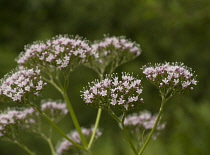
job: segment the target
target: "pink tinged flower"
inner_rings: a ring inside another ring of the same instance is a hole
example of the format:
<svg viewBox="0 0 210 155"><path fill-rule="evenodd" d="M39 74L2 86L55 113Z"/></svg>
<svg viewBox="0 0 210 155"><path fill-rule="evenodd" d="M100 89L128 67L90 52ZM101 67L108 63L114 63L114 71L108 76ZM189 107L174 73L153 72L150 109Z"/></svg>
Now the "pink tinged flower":
<svg viewBox="0 0 210 155"><path fill-rule="evenodd" d="M121 92L122 92L123 88L122 86L118 86L116 89Z"/></svg>
<svg viewBox="0 0 210 155"><path fill-rule="evenodd" d="M81 53L79 57L83 59L84 58L86 57L85 53Z"/></svg>
<svg viewBox="0 0 210 155"><path fill-rule="evenodd" d="M124 87L128 88L129 84L127 81L124 81L123 84Z"/></svg>
<svg viewBox="0 0 210 155"><path fill-rule="evenodd" d="M106 96L107 94L107 90L102 90L100 93L101 96Z"/></svg>
<svg viewBox="0 0 210 155"><path fill-rule="evenodd" d="M92 89L91 89L94 95L95 93L95 96L98 92L97 87L92 87Z"/></svg>
<svg viewBox="0 0 210 155"><path fill-rule="evenodd" d="M118 79L119 78L115 77L113 82L111 83L115 86L117 86L119 82L118 83Z"/></svg>
<svg viewBox="0 0 210 155"><path fill-rule="evenodd" d="M138 85L142 84L141 83L141 80L135 80L135 84Z"/></svg>
<svg viewBox="0 0 210 155"><path fill-rule="evenodd" d="M97 83L94 85L98 88L101 88L101 86L102 88L101 83Z"/></svg>
<svg viewBox="0 0 210 155"><path fill-rule="evenodd" d="M111 98L112 96L115 100L118 96L118 94L111 94Z"/></svg>
<svg viewBox="0 0 210 155"><path fill-rule="evenodd" d="M121 98L118 100L118 104L121 105L125 103L125 99L124 101L123 98Z"/></svg>
<svg viewBox="0 0 210 155"><path fill-rule="evenodd" d="M129 97L128 100L129 104L130 103L134 101L133 97Z"/></svg>
<svg viewBox="0 0 210 155"><path fill-rule="evenodd" d="M109 87L110 83L111 85L111 80L107 79L104 79L103 83L104 87Z"/></svg>
<svg viewBox="0 0 210 155"><path fill-rule="evenodd" d="M92 103L93 102L89 99L87 99L86 98L85 103L90 104L88 103Z"/></svg>
<svg viewBox="0 0 210 155"><path fill-rule="evenodd" d="M86 89L84 92L85 95L88 95L89 93L88 89L87 91Z"/></svg>
<svg viewBox="0 0 210 155"><path fill-rule="evenodd" d="M61 61L63 60L59 59L57 60L56 61L57 65L59 65L63 62Z"/></svg>
<svg viewBox="0 0 210 155"><path fill-rule="evenodd" d="M164 84L165 83L167 85L169 81L165 78L165 79L162 80Z"/></svg>
<svg viewBox="0 0 210 155"><path fill-rule="evenodd" d="M42 85L38 85L37 87L36 85L36 90L42 90L43 86Z"/></svg>
<svg viewBox="0 0 210 155"><path fill-rule="evenodd" d="M52 54L50 54L46 59L46 61L51 62L54 58L55 60L55 56Z"/></svg>
<svg viewBox="0 0 210 155"><path fill-rule="evenodd" d="M136 92L140 95L142 93L142 89L137 89Z"/></svg>
<svg viewBox="0 0 210 155"><path fill-rule="evenodd" d="M189 86L191 83L190 81L185 81L182 83L182 87L183 89Z"/></svg>
<svg viewBox="0 0 210 155"><path fill-rule="evenodd" d="M174 81L173 81L175 86L179 83L179 79L174 79Z"/></svg>
<svg viewBox="0 0 210 155"><path fill-rule="evenodd" d="M88 96L89 99L93 99L94 97L93 93L90 93Z"/></svg>
<svg viewBox="0 0 210 155"><path fill-rule="evenodd" d="M131 81L135 79L131 76L128 76L128 81Z"/></svg>
<svg viewBox="0 0 210 155"><path fill-rule="evenodd" d="M117 100L116 99L112 99L110 103L110 104L115 105L117 104Z"/></svg>
<svg viewBox="0 0 210 155"><path fill-rule="evenodd" d="M128 80L129 77L127 75L123 75L122 78L124 81Z"/></svg>
<svg viewBox="0 0 210 155"><path fill-rule="evenodd" d="M197 85L197 81L194 79L192 79L191 82L193 85Z"/></svg>

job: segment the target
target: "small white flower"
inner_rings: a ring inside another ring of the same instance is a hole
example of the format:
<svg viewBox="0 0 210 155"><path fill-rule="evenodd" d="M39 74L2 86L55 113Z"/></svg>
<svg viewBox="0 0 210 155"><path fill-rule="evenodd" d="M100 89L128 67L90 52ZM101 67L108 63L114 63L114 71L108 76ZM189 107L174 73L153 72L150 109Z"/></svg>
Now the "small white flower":
<svg viewBox="0 0 210 155"><path fill-rule="evenodd" d="M107 90L103 90L100 92L101 96L106 96L107 94Z"/></svg>

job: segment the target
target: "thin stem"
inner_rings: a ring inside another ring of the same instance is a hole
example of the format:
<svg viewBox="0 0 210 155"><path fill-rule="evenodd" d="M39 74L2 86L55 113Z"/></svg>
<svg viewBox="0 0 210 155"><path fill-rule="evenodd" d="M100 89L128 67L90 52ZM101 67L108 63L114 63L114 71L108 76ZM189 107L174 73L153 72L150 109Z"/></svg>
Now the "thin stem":
<svg viewBox="0 0 210 155"><path fill-rule="evenodd" d="M99 123L102 111L101 107L100 109L99 107L96 119L94 128L91 138L89 142L87 150L88 148L88 151L91 147L95 137L96 133Z"/></svg>
<svg viewBox="0 0 210 155"><path fill-rule="evenodd" d="M81 130L81 128L78 122L77 118L75 114L72 106L68 96L66 93L67 92L63 92L62 94L64 99L66 103L72 119L73 123L74 123L75 127L79 134L83 145L84 146L87 148L87 146L88 146L85 138Z"/></svg>
<svg viewBox="0 0 210 155"><path fill-rule="evenodd" d="M149 135L141 149L138 154L138 155L142 155L143 152L147 146L153 135L156 129L162 114L164 106L167 100L168 99L164 99L166 98L162 95L162 98L161 107L160 107L158 115L154 125Z"/></svg>
<svg viewBox="0 0 210 155"><path fill-rule="evenodd" d="M61 93L62 93L62 90L60 88L52 79L50 80L44 77L42 77L44 80L51 84Z"/></svg>
<svg viewBox="0 0 210 155"><path fill-rule="evenodd" d="M56 153L52 143L51 139L47 138L46 140L50 148L52 155L56 155Z"/></svg>
<svg viewBox="0 0 210 155"><path fill-rule="evenodd" d="M23 144L16 140L14 141L13 142L23 149L25 151L30 155L35 155L35 153L34 153L27 147Z"/></svg>
<svg viewBox="0 0 210 155"><path fill-rule="evenodd" d="M45 139L48 144L50 148L52 155L56 155L56 153L52 143L51 139L46 136L45 135L40 133L40 135L43 137L44 141Z"/></svg>
<svg viewBox="0 0 210 155"><path fill-rule="evenodd" d="M145 129L144 129L141 136L141 146L143 144L144 140Z"/></svg>
<svg viewBox="0 0 210 155"><path fill-rule="evenodd" d="M82 150L85 150L86 152L86 149L78 144L72 140L67 136L66 135L62 130L57 127L57 125L56 125L48 118L49 117L45 115L39 108L34 105L31 104L31 105L35 110L39 112L41 116L45 118L48 122L56 131L70 142L77 147Z"/></svg>
<svg viewBox="0 0 210 155"><path fill-rule="evenodd" d="M115 115L111 109L108 109L108 113L119 123L121 124L121 120Z"/></svg>
<svg viewBox="0 0 210 155"><path fill-rule="evenodd" d="M80 136L82 142L85 147L87 147L87 143L85 138L82 132L81 133L81 128L78 122L77 118L75 114L72 106L68 96L66 93L67 90L64 90L68 88L67 87L66 85L65 88L61 87L61 86L59 87L52 79L51 77L51 80L49 80L45 78L42 78L53 85L62 95L64 99L67 104L68 109L70 113L72 119L76 129L78 132ZM67 84L69 83L67 80ZM56 80L59 81L59 79Z"/></svg>
<svg viewBox="0 0 210 155"><path fill-rule="evenodd" d="M121 124L122 127L125 135L128 141L131 148L136 155L138 155L138 153L136 149L131 140L127 130L124 124L125 116L125 114L123 114L123 116Z"/></svg>

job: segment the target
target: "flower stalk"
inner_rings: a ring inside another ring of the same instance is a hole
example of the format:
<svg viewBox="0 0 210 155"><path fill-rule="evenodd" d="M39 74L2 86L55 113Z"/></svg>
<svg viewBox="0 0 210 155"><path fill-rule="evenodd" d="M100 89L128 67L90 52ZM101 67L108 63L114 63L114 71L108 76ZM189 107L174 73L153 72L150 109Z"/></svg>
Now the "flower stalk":
<svg viewBox="0 0 210 155"><path fill-rule="evenodd" d="M168 99L166 99L164 95L161 96L162 98L161 104L157 118L153 127L150 133L142 147L138 154L138 155L142 155L147 146L151 139L153 135L156 130L158 124L160 120L163 110L164 106Z"/></svg>
<svg viewBox="0 0 210 155"><path fill-rule="evenodd" d="M35 153L34 153L27 147L23 144L16 140L12 141L20 147L26 152L30 155L35 155Z"/></svg>
<svg viewBox="0 0 210 155"><path fill-rule="evenodd" d="M82 150L83 150L87 151L85 150L87 149L82 146L78 144L69 138L61 129L57 127L58 126L54 124L48 117L48 116L45 115L39 108L34 105L30 104L37 112L39 112L40 115L47 121L48 121L49 124L61 135L70 142L78 148Z"/></svg>

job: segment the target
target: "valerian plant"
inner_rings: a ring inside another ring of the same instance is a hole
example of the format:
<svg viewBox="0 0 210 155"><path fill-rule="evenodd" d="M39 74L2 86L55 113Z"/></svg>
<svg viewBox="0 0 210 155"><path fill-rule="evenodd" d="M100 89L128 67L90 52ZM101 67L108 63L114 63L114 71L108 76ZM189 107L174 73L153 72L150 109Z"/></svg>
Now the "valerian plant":
<svg viewBox="0 0 210 155"><path fill-rule="evenodd" d="M138 57L141 53L140 45L130 40L123 36L117 37L104 36L102 40L91 42L78 36L60 35L46 41L38 41L26 46L24 50L16 60L18 64L17 68L6 75L0 80L0 102L15 102L21 104L23 108L8 108L0 113L0 139L9 141L18 145L30 155L34 155L37 150L30 150L21 140L19 134L22 130L37 134L45 140L49 146L52 155L60 155L68 153L75 154L92 154L92 146L96 139L102 135L102 130L98 129L102 111L108 112L113 119L115 119L124 133L127 141L134 154L141 155L152 138L155 139L158 135L165 127L166 123L160 123L161 118L165 104L172 96L182 93L186 93L192 90L197 83L196 77L190 68L186 67L183 63L171 62L144 65L141 69L151 83L155 85L159 92L162 100L158 114L152 114L148 111L141 109L144 100L142 96L143 90L142 79L130 73L123 72L120 74L114 72L117 67ZM90 128L82 127L78 121L77 117L69 97L68 90L70 81L69 80L73 71L80 65L84 65L92 69L97 73L99 78L91 82L81 90L81 97L85 104L98 109L98 111L94 125L90 125ZM55 101L48 99L44 99L40 100L42 92L49 83L60 93L63 98L61 101ZM58 124L68 113L71 118L75 128L66 133L62 131ZM56 145L52 141L53 136L52 129L63 137ZM49 127L47 133L43 128L42 119L48 122ZM133 110L140 112L131 114Z"/></svg>

